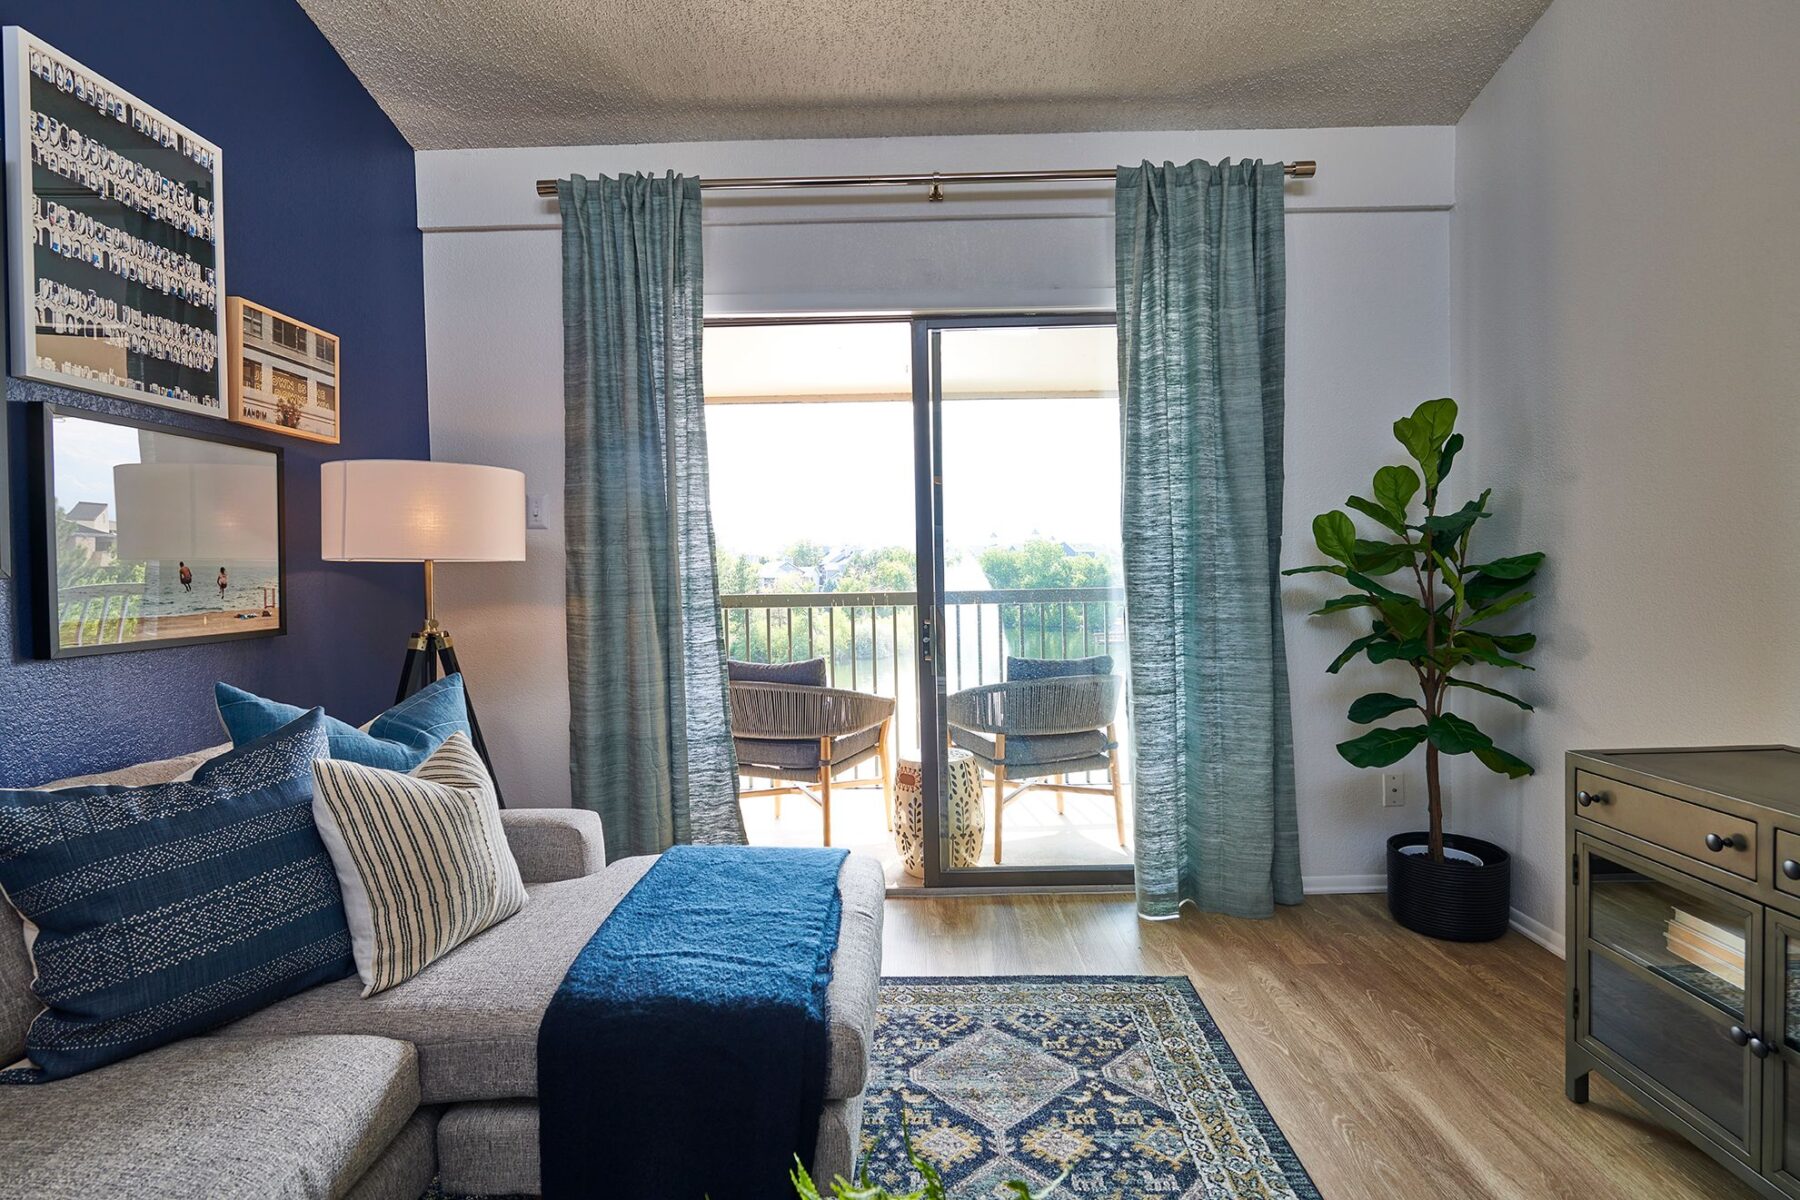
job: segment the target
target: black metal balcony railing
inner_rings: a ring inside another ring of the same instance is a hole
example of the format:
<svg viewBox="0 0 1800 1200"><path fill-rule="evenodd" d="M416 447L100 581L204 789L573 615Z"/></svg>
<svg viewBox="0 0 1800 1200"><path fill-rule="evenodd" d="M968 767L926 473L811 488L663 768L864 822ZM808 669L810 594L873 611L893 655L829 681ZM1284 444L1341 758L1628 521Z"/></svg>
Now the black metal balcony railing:
<svg viewBox="0 0 1800 1200"><path fill-rule="evenodd" d="M901 709L901 726L918 743L916 628L917 592L889 592L732 594L720 597L728 654L738 660L781 663L824 657L829 685L896 697ZM1104 588L959 590L947 592L939 638L945 662L946 686L950 692L1003 679L1004 657L1067 658L1121 652L1124 645L1124 589Z"/></svg>

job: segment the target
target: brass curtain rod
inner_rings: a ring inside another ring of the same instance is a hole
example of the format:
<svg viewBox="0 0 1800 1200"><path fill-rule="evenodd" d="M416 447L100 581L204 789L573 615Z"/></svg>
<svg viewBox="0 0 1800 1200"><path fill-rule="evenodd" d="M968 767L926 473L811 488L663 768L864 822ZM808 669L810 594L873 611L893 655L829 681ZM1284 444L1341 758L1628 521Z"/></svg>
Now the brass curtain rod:
<svg viewBox="0 0 1800 1200"><path fill-rule="evenodd" d="M1117 169L1106 169L906 173L881 175L822 176L702 179L700 189L727 191L862 187L931 186L930 199L941 201L943 184L1031 183L1113 179ZM1316 175L1317 165L1315 160L1299 160L1284 164L1285 175L1296 178L1309 178ZM540 179L536 183L537 195L553 198L557 193L557 180Z"/></svg>

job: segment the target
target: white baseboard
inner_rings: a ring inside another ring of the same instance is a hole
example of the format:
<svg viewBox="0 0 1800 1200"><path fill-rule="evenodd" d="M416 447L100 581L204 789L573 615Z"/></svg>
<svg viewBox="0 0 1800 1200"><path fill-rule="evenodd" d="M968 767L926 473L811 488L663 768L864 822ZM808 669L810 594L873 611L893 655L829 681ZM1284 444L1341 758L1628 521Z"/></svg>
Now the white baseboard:
<svg viewBox="0 0 1800 1200"><path fill-rule="evenodd" d="M1303 876L1303 889L1306 894L1380 893L1386 890L1386 874L1367 874L1363 875Z"/></svg>
<svg viewBox="0 0 1800 1200"><path fill-rule="evenodd" d="M1550 927L1523 913L1515 908L1510 911L1510 924L1512 928L1558 957L1565 957L1565 938L1562 930Z"/></svg>

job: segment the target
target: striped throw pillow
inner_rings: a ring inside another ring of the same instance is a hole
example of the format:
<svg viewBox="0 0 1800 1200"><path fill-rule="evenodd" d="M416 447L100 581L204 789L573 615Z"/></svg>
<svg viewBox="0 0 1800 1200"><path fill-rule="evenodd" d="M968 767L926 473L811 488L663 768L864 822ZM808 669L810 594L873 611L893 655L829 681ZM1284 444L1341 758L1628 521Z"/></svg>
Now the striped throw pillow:
<svg viewBox="0 0 1800 1200"><path fill-rule="evenodd" d="M313 814L342 890L356 968L367 996L404 982L465 941L518 911L528 898L505 838L492 782L467 735L454 733L409 774L325 758L314 762Z"/></svg>

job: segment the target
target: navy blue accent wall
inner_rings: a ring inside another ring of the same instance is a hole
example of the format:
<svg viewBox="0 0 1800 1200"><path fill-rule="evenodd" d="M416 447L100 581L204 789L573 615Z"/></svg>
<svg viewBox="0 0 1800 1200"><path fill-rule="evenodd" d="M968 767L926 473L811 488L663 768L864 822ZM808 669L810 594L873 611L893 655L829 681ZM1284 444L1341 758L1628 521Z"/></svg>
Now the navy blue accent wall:
<svg viewBox="0 0 1800 1200"><path fill-rule="evenodd" d="M421 621L422 585L418 567L321 563L319 556L319 462L336 457L429 457L421 237L417 229L413 152L294 0L0 0L0 24L21 26L222 147L226 289L329 330L342 338L343 443L334 447L257 433L220 421L9 379L6 387L15 534L23 534L23 401L47 400L240 436L286 448L288 636L50 662L30 659L22 593L34 568L26 542L15 536L15 578L0 582L0 786L23 786L193 750L223 740L210 694L218 679L359 722L390 704L407 635Z"/></svg>

